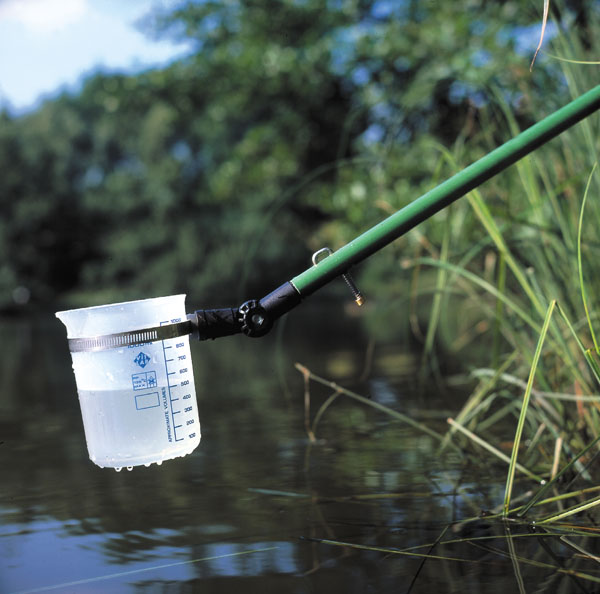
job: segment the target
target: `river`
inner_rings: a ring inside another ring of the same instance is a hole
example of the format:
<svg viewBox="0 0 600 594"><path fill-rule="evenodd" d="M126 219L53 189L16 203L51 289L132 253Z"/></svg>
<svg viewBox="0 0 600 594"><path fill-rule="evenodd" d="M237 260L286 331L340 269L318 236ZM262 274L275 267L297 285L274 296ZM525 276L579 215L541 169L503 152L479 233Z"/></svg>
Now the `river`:
<svg viewBox="0 0 600 594"><path fill-rule="evenodd" d="M460 522L502 502L505 469L467 463L459 452L438 453L438 443L430 435L342 395L314 419L332 391L311 381L308 417L313 440L307 430L305 384L295 362L441 432L447 429L445 420L461 403L432 388L417 394L415 378L419 357L389 343L372 342L358 317L345 315L338 303L324 311L308 309L294 313L269 336L259 340L239 336L191 345L202 430L201 444L191 455L157 465L119 472L99 468L89 460L64 329L53 317L5 319L0 323L2 351L0 383L0 592L246 592L326 593L403 592L517 592L517 579L509 557L468 543L434 544L463 537L467 532ZM483 521L467 525L469 534L506 537L506 529ZM536 570L525 576L524 582L539 584L544 576L556 577L556 572Z"/></svg>

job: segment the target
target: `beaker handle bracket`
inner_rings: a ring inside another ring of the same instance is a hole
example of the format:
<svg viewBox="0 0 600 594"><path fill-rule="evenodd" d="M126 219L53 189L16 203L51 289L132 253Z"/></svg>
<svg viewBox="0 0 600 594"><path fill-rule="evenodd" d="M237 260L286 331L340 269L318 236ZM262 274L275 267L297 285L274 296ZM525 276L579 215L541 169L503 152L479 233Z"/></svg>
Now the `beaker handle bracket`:
<svg viewBox="0 0 600 594"><path fill-rule="evenodd" d="M238 308L227 308L198 310L187 316L194 329L193 335L202 341L242 333L250 337L262 337L268 333L277 319L298 305L302 301L299 293L291 282L287 282L259 300L248 300Z"/></svg>

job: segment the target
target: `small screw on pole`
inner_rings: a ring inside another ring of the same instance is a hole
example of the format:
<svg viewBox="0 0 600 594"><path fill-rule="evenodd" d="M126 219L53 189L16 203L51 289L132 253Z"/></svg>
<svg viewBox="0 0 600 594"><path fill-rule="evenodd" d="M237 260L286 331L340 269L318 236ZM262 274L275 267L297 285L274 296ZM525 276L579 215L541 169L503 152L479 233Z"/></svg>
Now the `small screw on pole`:
<svg viewBox="0 0 600 594"><path fill-rule="evenodd" d="M354 281L350 274L351 273L346 272L346 273L342 275L343 280L345 281L351 292L357 305L362 306L364 302L364 298Z"/></svg>
<svg viewBox="0 0 600 594"><path fill-rule="evenodd" d="M355 283L349 272L347 272L341 275L343 279L349 288L353 296L355 301L358 306L362 306L365 300L362 294ZM313 254L312 259L313 265L317 266L323 254L326 258L333 253L331 249L327 247L324 247Z"/></svg>

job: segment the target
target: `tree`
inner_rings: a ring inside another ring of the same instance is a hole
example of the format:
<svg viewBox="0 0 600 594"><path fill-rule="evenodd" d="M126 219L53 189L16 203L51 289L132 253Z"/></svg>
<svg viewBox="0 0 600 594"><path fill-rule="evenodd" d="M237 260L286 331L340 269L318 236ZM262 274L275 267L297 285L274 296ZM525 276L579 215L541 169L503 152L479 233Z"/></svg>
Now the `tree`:
<svg viewBox="0 0 600 594"><path fill-rule="evenodd" d="M479 115L501 95L527 124L531 105L562 82L555 69L539 66L528 76L529 57L516 52L517 28L539 22L540 13L524 1L488 2L477 0L433 5L415 1L341 0L335 2L278 0L185 1L146 20L144 27L156 35L185 37L196 42L196 52L170 66L133 76L99 73L89 78L80 93L47 102L33 115L0 120L0 161L6 174L0 180L3 220L0 241L7 245L0 275L4 304L10 301L10 286L29 286L34 300L45 302L68 296L79 304L187 291L194 303L212 305L262 294L308 266L310 253L328 243L334 248L431 186L439 154L429 147L433 141L449 147L459 139L488 147L490 138L506 139L493 117L483 124Z"/></svg>

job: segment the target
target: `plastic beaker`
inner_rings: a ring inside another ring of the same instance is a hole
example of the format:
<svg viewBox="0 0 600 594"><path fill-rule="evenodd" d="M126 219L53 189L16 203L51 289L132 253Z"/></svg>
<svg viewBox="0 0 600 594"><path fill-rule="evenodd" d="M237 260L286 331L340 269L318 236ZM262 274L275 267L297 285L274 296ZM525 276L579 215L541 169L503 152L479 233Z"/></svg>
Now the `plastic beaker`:
<svg viewBox="0 0 600 594"><path fill-rule="evenodd" d="M143 464L148 465L192 453L200 441L200 429L188 335L181 337L97 351L71 353L90 459L99 466L119 469ZM86 338L153 327L185 321L185 295L172 296L57 312L56 316L66 325L68 338Z"/></svg>

